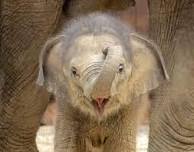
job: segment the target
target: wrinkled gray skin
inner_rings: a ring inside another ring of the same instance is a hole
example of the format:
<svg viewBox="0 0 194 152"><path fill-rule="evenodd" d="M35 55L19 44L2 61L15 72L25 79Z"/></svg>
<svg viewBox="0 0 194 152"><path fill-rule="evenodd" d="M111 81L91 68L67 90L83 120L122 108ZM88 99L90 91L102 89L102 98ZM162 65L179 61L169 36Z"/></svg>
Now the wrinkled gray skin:
<svg viewBox="0 0 194 152"><path fill-rule="evenodd" d="M48 101L48 96L43 89L39 90L34 83L37 76L38 57L41 47L51 34L55 31L59 24L59 21L63 22L62 17L63 8L67 10L64 16L76 16L85 12L91 12L84 9L89 9L93 6L97 6L96 11L106 6L105 10L109 8L107 4L109 0L102 1L102 6L94 5L95 1L91 3L77 0L77 4L82 4L80 8L76 4L68 6L64 4L63 0L43 0L39 1L33 0L24 1L16 0L1 0L1 22L0 65L1 71L3 71L3 77L1 89L0 116L0 151L7 152L13 151L22 152L36 152L35 137L40 122L41 116L44 111ZM194 9L192 0L173 0L169 1L157 0L149 0L150 28L150 37L157 42L161 48L167 68L170 74L172 83L165 84L151 96L154 101L152 112L150 136L149 151L154 152L162 152L171 151L175 152L184 151L193 151L194 147L193 138L194 129L193 118L193 70L193 57L193 45ZM123 9L129 6L119 0L116 1L123 6L115 5Z"/></svg>
<svg viewBox="0 0 194 152"><path fill-rule="evenodd" d="M41 49L46 40L55 32L60 28L60 26L70 18L76 16L99 10L104 11L113 11L125 9L134 4L134 1L122 0L103 0L99 2L98 0L52 0L1 0L0 23L0 72L2 75L0 79L3 78L0 88L0 92L1 96L0 100L0 152L37 152L35 141L36 133L39 127L41 118L49 100L49 96L47 92L41 88L37 87L35 83L38 71L38 58Z"/></svg>
<svg viewBox="0 0 194 152"><path fill-rule="evenodd" d="M193 44L194 36L194 1L180 0L174 0L168 1L158 0L154 2L150 0L150 19L151 22L150 35L159 45L162 51L164 58L170 77L170 82L164 84L158 89L151 94L152 101L152 109L150 129L149 152L194 152L194 42Z"/></svg>
<svg viewBox="0 0 194 152"><path fill-rule="evenodd" d="M42 52L40 59L40 68L38 80L38 85L44 85L50 92L54 93L57 99L59 107L59 112L57 120L56 129L55 151L58 152L119 152L135 152L136 119L137 115L136 112L138 103L140 96L157 87L162 79L168 79L162 56L155 45L141 36L132 32L124 25L119 21L112 17L104 14L93 14L73 21L68 25L66 30L47 42Z"/></svg>

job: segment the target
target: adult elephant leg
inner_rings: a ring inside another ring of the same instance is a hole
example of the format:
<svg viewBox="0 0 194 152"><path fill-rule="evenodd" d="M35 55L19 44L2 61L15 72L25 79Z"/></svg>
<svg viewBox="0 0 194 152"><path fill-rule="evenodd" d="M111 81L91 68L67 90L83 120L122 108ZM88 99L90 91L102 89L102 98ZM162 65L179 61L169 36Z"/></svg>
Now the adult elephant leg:
<svg viewBox="0 0 194 152"><path fill-rule="evenodd" d="M47 104L47 95L45 91L36 87L35 81L37 76L38 66L38 58L40 49L48 37L53 31L58 21L59 14L61 13L63 0L30 0L26 1L16 0L5 0L1 2L1 31L0 69L2 84L1 88L0 109L0 152L33 152L37 151L35 144L35 138L41 117Z"/></svg>
<svg viewBox="0 0 194 152"><path fill-rule="evenodd" d="M160 46L162 50L167 67L171 77L170 81L162 86L157 90L153 92L152 100L152 109L150 129L149 152L189 152L194 151L194 80L193 76L194 74L194 43L192 43L194 36L194 1L180 0L181 1L175 0L168 1L156 0L150 0L150 16L151 36Z"/></svg>
<svg viewBox="0 0 194 152"><path fill-rule="evenodd" d="M163 104L161 108L157 108L158 112L153 112L152 114L151 125L151 131L149 145L149 152L190 152L194 151L194 115L193 111L194 111L193 97L190 93L191 97L188 96L187 95L185 99L185 94L189 95L188 91L178 95L173 99L174 98L164 99L169 101L170 101L167 105Z"/></svg>

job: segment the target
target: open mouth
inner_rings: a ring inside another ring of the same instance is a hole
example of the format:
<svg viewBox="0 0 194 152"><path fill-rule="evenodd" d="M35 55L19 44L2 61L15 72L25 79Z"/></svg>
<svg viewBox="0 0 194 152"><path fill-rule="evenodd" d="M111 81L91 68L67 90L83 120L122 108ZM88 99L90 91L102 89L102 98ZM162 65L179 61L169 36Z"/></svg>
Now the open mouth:
<svg viewBox="0 0 194 152"><path fill-rule="evenodd" d="M95 109L97 109L98 113L101 114L103 113L105 105L106 105L109 100L109 98L99 98L95 100L92 100L92 102L94 106Z"/></svg>

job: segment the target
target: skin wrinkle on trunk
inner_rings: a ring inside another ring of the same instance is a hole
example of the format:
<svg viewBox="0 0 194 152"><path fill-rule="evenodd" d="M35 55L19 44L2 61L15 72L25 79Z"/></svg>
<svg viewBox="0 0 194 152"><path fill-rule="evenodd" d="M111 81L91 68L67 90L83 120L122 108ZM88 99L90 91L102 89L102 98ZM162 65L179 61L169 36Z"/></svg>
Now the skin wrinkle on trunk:
<svg viewBox="0 0 194 152"><path fill-rule="evenodd" d="M119 66L119 63L117 63L118 58L122 55L122 51L120 47L116 48L118 47L113 46L113 48L108 48L108 51L105 59L104 64L102 68L102 70L97 78L93 87L93 89L91 95L94 99L99 98L107 98L112 94L110 94L112 83L114 79L116 72L117 66Z"/></svg>
<svg viewBox="0 0 194 152"><path fill-rule="evenodd" d="M178 1L167 1L163 2L158 1L150 0L150 7L151 37L160 45L169 73L171 77L170 82L163 85L154 91L153 92L152 112L151 116L149 148L149 152L162 152L166 151L175 152L190 151L188 152L194 151L194 144L193 139L194 135L193 130L194 132L194 114L194 104L193 100L194 84L193 76L194 66L194 52L193 50L194 46L192 42L194 35L193 29L194 27L194 1L188 1L184 0Z"/></svg>
<svg viewBox="0 0 194 152"><path fill-rule="evenodd" d="M58 21L59 14L62 9L62 1L51 1L47 2L43 0L29 1L28 2L7 0L1 3L1 15L3 16L1 24L1 45L0 58L1 56L0 64L4 74L4 85L2 89L2 98L0 104L0 151L13 152L13 151L24 152L29 152L37 151L35 141L35 137L39 124L41 116L46 106L47 102L41 102L41 100L47 101L47 94L45 90L41 90L34 84L37 76L38 58L40 48L47 38L53 31Z"/></svg>

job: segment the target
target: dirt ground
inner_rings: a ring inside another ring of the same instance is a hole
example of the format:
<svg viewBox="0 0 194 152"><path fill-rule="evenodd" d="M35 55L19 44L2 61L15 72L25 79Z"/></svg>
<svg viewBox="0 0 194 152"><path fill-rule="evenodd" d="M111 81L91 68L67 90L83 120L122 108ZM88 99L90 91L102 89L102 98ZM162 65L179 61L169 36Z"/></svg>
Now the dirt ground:
<svg viewBox="0 0 194 152"><path fill-rule="evenodd" d="M55 151L53 149L54 130L54 127L52 126L45 126L40 128L38 133L37 136L37 144L40 152L51 152ZM148 134L148 130L149 130L147 126L143 126L139 129L137 137L137 152L145 152L147 151L148 137L147 139Z"/></svg>

